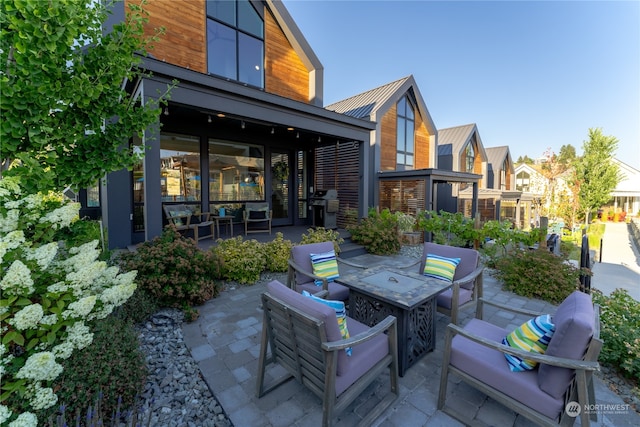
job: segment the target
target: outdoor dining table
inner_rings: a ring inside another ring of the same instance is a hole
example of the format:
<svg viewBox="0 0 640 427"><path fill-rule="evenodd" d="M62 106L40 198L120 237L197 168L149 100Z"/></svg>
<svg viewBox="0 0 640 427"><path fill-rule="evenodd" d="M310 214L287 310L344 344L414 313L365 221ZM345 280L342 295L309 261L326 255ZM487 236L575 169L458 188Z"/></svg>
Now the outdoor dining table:
<svg viewBox="0 0 640 427"><path fill-rule="evenodd" d="M389 315L396 316L398 328L398 345L399 375L404 377L405 371L427 353L435 349L436 333L436 297L452 285L445 281L427 277L423 275L394 268L380 266L342 276L335 281L349 287L349 317L369 326L373 326Z"/></svg>

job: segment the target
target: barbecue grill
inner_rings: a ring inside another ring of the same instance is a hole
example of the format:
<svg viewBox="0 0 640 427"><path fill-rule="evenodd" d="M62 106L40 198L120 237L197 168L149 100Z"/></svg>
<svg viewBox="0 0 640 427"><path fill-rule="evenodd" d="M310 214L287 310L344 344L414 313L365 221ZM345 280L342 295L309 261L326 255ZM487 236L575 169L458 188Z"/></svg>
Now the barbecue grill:
<svg viewBox="0 0 640 427"><path fill-rule="evenodd" d="M323 227L327 229L337 229L337 213L339 209L339 201L337 197L337 191L334 189L328 189L326 190L318 190L314 192L310 201L313 212L313 227Z"/></svg>

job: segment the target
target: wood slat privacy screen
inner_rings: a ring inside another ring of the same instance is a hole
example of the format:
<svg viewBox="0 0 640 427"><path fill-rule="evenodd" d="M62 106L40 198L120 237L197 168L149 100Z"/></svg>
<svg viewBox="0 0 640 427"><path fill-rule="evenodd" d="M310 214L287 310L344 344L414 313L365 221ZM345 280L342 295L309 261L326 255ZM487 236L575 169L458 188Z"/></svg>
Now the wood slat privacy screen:
<svg viewBox="0 0 640 427"><path fill-rule="evenodd" d="M379 196L380 204L380 209L388 208L391 212L399 211L409 214L415 215L417 212L425 209L425 181L420 179L409 179L405 180L388 180L380 181L380 192Z"/></svg>
<svg viewBox="0 0 640 427"><path fill-rule="evenodd" d="M357 220L358 200L358 195L360 179L359 172L359 152L357 144L348 143L322 147L316 150L315 167L315 190L336 189L339 202L339 208L336 219L338 228L344 228L351 222L349 212L355 210Z"/></svg>

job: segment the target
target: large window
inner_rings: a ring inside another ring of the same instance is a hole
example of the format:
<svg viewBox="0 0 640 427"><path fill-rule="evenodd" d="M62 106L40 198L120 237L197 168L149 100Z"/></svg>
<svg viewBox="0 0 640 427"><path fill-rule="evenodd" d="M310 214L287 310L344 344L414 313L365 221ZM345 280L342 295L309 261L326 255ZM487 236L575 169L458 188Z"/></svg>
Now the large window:
<svg viewBox="0 0 640 427"><path fill-rule="evenodd" d="M530 175L527 171L522 171L517 174L516 179L516 190L518 191L529 192L530 190Z"/></svg>
<svg viewBox="0 0 640 427"><path fill-rule="evenodd" d="M210 199L212 203L223 201L265 200L264 175L264 150L262 146L229 142L209 139L209 189Z"/></svg>
<svg viewBox="0 0 640 427"><path fill-rule="evenodd" d="M264 89L264 20L249 0L207 0L207 31L208 53L208 73L224 77Z"/></svg>
<svg viewBox="0 0 640 427"><path fill-rule="evenodd" d="M474 173L475 154L475 151L472 144L468 144L464 152L464 172Z"/></svg>
<svg viewBox="0 0 640 427"><path fill-rule="evenodd" d="M415 118L413 106L405 95L397 104L397 152L396 169L400 170L407 169L413 169L414 165L414 138Z"/></svg>
<svg viewBox="0 0 640 427"><path fill-rule="evenodd" d="M199 138L191 136L167 133L162 133L160 143L161 181L162 198L163 202L176 202L201 201L201 196L200 149Z"/></svg>

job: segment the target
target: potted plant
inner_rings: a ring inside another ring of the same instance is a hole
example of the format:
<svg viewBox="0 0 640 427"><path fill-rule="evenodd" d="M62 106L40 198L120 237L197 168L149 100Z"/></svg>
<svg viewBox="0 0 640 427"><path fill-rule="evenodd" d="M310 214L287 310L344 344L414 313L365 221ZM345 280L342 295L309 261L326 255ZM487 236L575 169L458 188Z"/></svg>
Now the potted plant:
<svg viewBox="0 0 640 427"><path fill-rule="evenodd" d="M396 210L395 215L398 226L398 233L401 237L401 241L411 245L420 244L420 233L415 230L416 224L416 218L413 216Z"/></svg>

